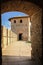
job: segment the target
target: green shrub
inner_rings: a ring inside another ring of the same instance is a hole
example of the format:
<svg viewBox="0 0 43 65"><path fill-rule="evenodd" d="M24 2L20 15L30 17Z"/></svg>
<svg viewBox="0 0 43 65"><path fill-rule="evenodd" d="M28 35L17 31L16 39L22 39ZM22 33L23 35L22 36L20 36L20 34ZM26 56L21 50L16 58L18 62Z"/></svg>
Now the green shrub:
<svg viewBox="0 0 43 65"><path fill-rule="evenodd" d="M27 43L31 43L31 41L26 41Z"/></svg>

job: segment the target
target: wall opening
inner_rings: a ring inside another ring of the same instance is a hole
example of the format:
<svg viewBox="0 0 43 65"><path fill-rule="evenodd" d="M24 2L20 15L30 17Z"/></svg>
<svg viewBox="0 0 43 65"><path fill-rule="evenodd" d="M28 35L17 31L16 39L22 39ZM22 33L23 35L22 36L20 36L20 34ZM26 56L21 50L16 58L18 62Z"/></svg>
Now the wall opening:
<svg viewBox="0 0 43 65"><path fill-rule="evenodd" d="M17 11L16 11L16 16L15 16L15 13L13 13L11 14L11 12L8 12L8 14L7 13L2 14L2 18L3 20L2 20L2 28L4 29L2 30L3 31L2 34L4 33L5 30L6 38L4 38L4 36L2 35L2 41L4 39L4 41L2 42L2 46L4 44L5 47L2 48L2 57L5 57L6 58L6 55L7 57L14 57L15 60L15 57L19 59L16 59L17 61L23 61L23 60L25 61L25 60L31 59L31 50L32 48L31 48L31 43L30 40L28 39L30 35L30 27L29 26L31 25L29 23L30 22L30 18L28 19L28 17L29 15L26 15L25 13L23 13L20 15L21 12L17 14ZM12 18L12 21L9 21L9 18ZM12 27L9 29L9 23L10 23L10 27ZM16 20L16 23L13 22ZM22 20L20 24L20 20ZM15 19L13 19L13 16ZM7 43L8 45L5 44ZM20 17L19 19L18 17ZM6 25L4 23L6 23ZM7 40L5 41L5 39ZM16 50L15 52L14 50ZM10 52L9 49L10 49ZM3 23L3 22L5 22ZM8 23L8 22L10 22ZM21 23L23 23L21 24ZM13 26L15 26L13 27ZM10 47L8 48L8 47ZM20 58L22 58L20 59ZM5 14L5 15L4 15ZM6 14L7 14L7 15ZM6 15L6 16L5 15ZM18 15L18 16L17 16ZM8 17L8 18L7 17ZM17 18L16 17L17 17ZM7 19L6 19L7 18ZM8 21L8 22L7 21ZM4 24L4 25L3 25ZM29 27L29 28L28 27ZM29 41L28 40L29 40ZM11 49L10 48L11 48ZM7 51L6 51L7 50ZM9 52L9 53L8 53ZM6 61L5 62L6 62Z"/></svg>
<svg viewBox="0 0 43 65"><path fill-rule="evenodd" d="M19 36L19 40L22 40L22 33L20 33Z"/></svg>

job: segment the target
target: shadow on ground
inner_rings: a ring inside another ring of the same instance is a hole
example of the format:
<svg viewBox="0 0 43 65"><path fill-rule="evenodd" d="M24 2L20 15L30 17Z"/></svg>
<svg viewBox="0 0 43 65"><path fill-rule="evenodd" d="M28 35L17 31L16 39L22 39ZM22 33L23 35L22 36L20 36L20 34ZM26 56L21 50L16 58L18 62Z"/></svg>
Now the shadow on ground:
<svg viewBox="0 0 43 65"><path fill-rule="evenodd" d="M33 60L31 60L29 56L11 56L3 55L2 58L2 65L42 65L40 64L38 63L40 62Z"/></svg>

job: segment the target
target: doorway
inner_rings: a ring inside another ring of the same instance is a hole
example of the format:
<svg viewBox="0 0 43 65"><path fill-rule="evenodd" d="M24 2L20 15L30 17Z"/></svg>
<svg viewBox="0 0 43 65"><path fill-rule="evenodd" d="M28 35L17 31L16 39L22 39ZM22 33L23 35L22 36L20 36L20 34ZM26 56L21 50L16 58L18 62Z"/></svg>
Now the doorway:
<svg viewBox="0 0 43 65"><path fill-rule="evenodd" d="M22 40L22 33L20 33L19 36L19 40Z"/></svg>

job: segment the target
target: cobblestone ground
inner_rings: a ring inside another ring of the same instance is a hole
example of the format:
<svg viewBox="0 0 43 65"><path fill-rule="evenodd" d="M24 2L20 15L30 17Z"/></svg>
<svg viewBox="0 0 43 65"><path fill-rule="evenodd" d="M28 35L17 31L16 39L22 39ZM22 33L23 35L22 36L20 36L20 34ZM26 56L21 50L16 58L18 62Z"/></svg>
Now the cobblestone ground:
<svg viewBox="0 0 43 65"><path fill-rule="evenodd" d="M31 49L31 43L27 43L26 41L19 41L15 42L9 45L9 46L2 50L2 65L37 65L35 64L39 65L37 63L32 60L31 59L31 51L32 47Z"/></svg>

